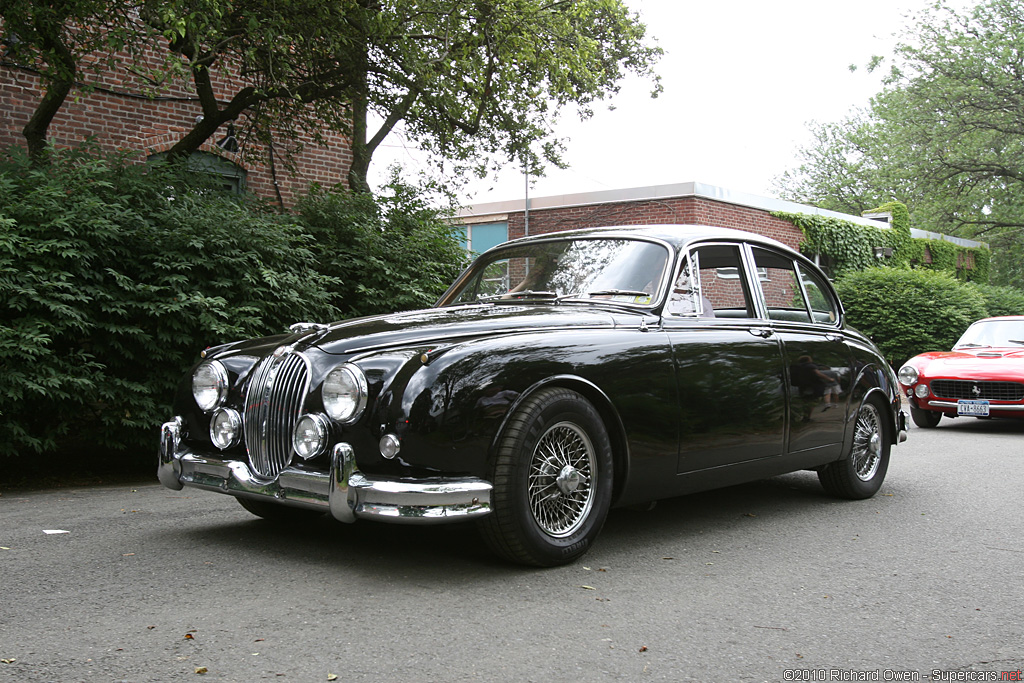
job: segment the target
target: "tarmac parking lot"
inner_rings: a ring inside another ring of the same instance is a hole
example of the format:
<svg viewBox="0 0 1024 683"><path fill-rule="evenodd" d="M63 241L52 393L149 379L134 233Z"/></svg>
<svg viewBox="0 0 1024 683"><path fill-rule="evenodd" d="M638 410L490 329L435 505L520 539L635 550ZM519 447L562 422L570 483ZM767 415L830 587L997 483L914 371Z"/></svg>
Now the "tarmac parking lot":
<svg viewBox="0 0 1024 683"><path fill-rule="evenodd" d="M25 681L578 681L698 681L1023 680L1024 654L1024 423L960 418L931 429L912 428L908 442L894 448L888 477L877 497L863 502L826 498L813 473L801 473L662 502L653 511L615 510L592 552L573 565L543 571L510 566L490 557L471 526L399 527L362 522L348 527L325 518L303 529L286 529L251 517L230 497L195 490L171 491L151 481L132 486L0 491L0 680Z"/></svg>

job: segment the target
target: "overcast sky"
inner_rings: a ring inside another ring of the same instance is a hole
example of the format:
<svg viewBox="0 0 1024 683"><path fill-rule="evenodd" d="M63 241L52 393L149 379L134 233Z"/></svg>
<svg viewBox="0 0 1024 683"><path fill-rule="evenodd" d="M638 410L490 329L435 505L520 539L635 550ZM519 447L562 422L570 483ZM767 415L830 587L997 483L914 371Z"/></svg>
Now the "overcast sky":
<svg viewBox="0 0 1024 683"><path fill-rule="evenodd" d="M873 55L890 56L895 34L905 23L905 16L928 5L930 0L627 0L666 53L657 67L665 89L659 98L651 100L649 83L631 79L611 102L617 109L596 108L594 118L582 123L568 115L558 130L567 137L569 170L548 169L547 176L534 180L528 193L533 197L697 181L734 191L773 197L772 179L796 164L796 148L809 142L808 121L838 121L854 107L864 106L880 88L880 73L870 74L863 68ZM466 204L523 198L526 185L520 168L509 167L497 177L471 184ZM410 142L393 135L375 156L371 173L380 178L390 162L397 161L411 173L427 167ZM850 64L862 67L851 74Z"/></svg>

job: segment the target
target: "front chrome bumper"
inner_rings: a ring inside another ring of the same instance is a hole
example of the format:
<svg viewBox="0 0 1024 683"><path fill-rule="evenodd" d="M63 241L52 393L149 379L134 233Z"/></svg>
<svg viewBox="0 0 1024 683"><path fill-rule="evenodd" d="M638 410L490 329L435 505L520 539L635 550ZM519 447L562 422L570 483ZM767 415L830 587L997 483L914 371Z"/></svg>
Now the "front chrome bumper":
<svg viewBox="0 0 1024 683"><path fill-rule="evenodd" d="M491 483L477 478L431 478L412 481L376 478L362 474L356 467L354 453L349 443L338 443L332 451L330 473L324 473L292 467L285 468L275 480L267 482L255 477L245 461L213 459L192 451L181 443L182 428L180 419L162 425L157 476L164 486L176 490L188 486L254 499L271 499L282 504L330 512L339 521L350 523L362 517L397 523L427 524L459 521L483 516L491 512Z"/></svg>

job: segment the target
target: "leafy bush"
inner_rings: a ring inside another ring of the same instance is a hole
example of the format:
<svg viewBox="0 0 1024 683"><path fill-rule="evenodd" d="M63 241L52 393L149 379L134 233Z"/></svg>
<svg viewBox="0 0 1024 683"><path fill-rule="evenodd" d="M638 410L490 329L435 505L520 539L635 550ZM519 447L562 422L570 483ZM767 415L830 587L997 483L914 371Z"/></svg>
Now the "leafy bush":
<svg viewBox="0 0 1024 683"><path fill-rule="evenodd" d="M339 190L329 192L315 187L298 205L297 210L308 232L314 236L319 271L340 280L331 303L346 317L359 316L422 308L432 305L447 288L465 265L467 257L455 230L448 221L449 213L428 205L425 190L405 184L394 173L389 183L378 196Z"/></svg>
<svg viewBox="0 0 1024 683"><path fill-rule="evenodd" d="M925 270L877 267L862 271L848 271L835 283L851 325L864 333L875 342L892 365L898 367L913 355L932 350L948 350L972 322L987 315L986 302L976 286L961 282L947 273Z"/></svg>
<svg viewBox="0 0 1024 683"><path fill-rule="evenodd" d="M329 303L330 280L311 268L310 238L293 219L281 218L212 191L195 189L172 169L147 168L81 152L54 155L50 166L36 169L18 155L0 162L0 430L0 459L71 448L89 450L143 448L147 454L155 447L155 428L168 417L175 386L202 346L232 339L281 331L298 318L333 318L338 313Z"/></svg>
<svg viewBox="0 0 1024 683"><path fill-rule="evenodd" d="M989 285L974 283L974 288L984 297L989 316L1024 315L1024 291L1013 287Z"/></svg>

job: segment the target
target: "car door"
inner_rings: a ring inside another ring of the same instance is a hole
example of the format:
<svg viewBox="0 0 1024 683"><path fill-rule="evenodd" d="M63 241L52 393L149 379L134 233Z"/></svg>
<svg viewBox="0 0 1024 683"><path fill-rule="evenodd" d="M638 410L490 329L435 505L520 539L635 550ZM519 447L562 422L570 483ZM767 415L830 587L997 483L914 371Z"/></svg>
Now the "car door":
<svg viewBox="0 0 1024 683"><path fill-rule="evenodd" d="M680 446L677 472L692 473L762 459L778 458L784 451L785 406L784 371L780 342L767 322L757 317L741 243L719 242L696 245L682 257L663 317L663 326L670 340L678 385Z"/></svg>
<svg viewBox="0 0 1024 683"><path fill-rule="evenodd" d="M811 461L827 462L840 456L843 441L852 386L852 355L841 329L839 307L831 289L820 274L806 264L783 252L756 245L751 251L757 274L757 286L771 326L782 345L788 393L789 453L805 456Z"/></svg>

